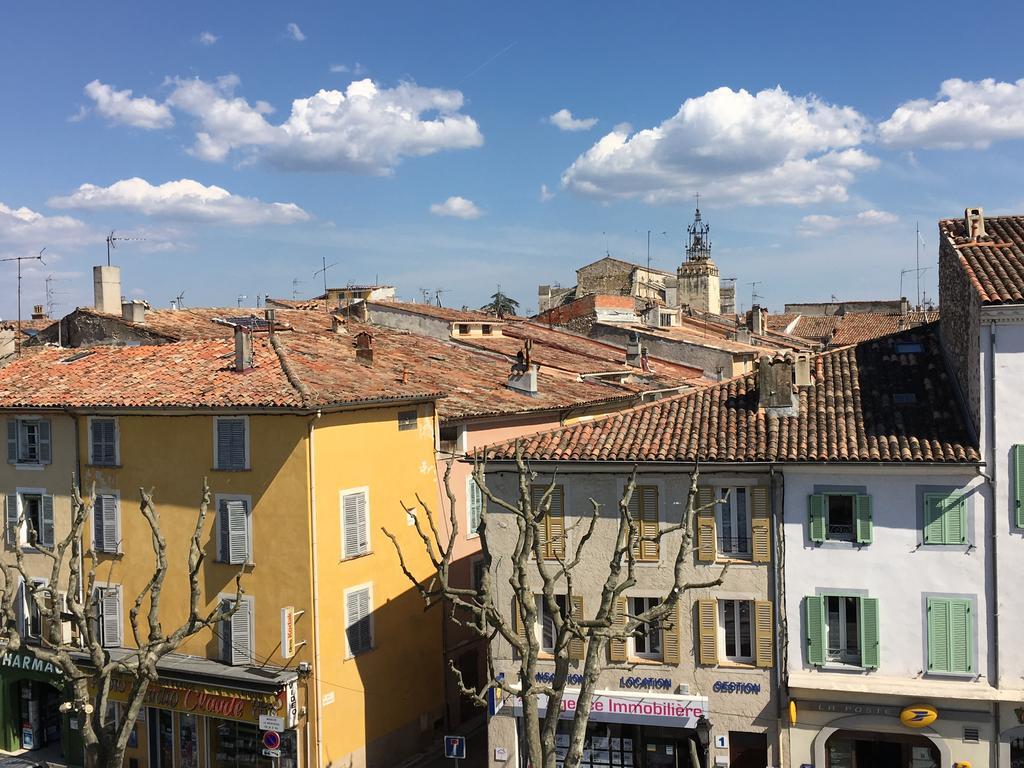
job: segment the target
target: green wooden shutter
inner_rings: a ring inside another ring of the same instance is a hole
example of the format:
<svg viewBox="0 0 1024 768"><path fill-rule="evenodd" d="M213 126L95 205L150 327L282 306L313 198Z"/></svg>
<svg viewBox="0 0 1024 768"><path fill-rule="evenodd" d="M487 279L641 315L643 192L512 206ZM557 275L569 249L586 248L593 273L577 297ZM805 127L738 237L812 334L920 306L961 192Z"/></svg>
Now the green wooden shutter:
<svg viewBox="0 0 1024 768"><path fill-rule="evenodd" d="M943 526L945 543L950 544L967 543L967 519L966 502L964 498L956 495L950 495L943 501Z"/></svg>
<svg viewBox="0 0 1024 768"><path fill-rule="evenodd" d="M949 648L950 652L949 671L968 673L973 671L972 655L971 608L970 602L966 600L949 600Z"/></svg>
<svg viewBox="0 0 1024 768"><path fill-rule="evenodd" d="M805 602L807 637L807 659L810 664L816 666L823 666L826 660L825 615L824 597L820 596L807 596Z"/></svg>
<svg viewBox="0 0 1024 768"><path fill-rule="evenodd" d="M873 528L872 497L868 495L857 495L855 498L855 526L856 542L862 544L870 544L873 540Z"/></svg>
<svg viewBox="0 0 1024 768"><path fill-rule="evenodd" d="M1014 495L1015 523L1017 528L1024 528L1024 445L1014 445L1013 450L1014 478Z"/></svg>
<svg viewBox="0 0 1024 768"><path fill-rule="evenodd" d="M816 542L824 542L826 535L826 520L825 497L823 494L813 494L808 497L809 501L809 536L811 541Z"/></svg>
<svg viewBox="0 0 1024 768"><path fill-rule="evenodd" d="M869 668L877 668L880 662L879 635L879 614L877 598L860 598L860 636L862 660L862 666Z"/></svg>
<svg viewBox="0 0 1024 768"><path fill-rule="evenodd" d="M948 671L949 647L949 600L941 598L927 598L928 657L928 672L941 672Z"/></svg>
<svg viewBox="0 0 1024 768"><path fill-rule="evenodd" d="M924 544L940 544L945 543L944 538L945 533L942 518L944 495L936 493L925 493L924 498Z"/></svg>

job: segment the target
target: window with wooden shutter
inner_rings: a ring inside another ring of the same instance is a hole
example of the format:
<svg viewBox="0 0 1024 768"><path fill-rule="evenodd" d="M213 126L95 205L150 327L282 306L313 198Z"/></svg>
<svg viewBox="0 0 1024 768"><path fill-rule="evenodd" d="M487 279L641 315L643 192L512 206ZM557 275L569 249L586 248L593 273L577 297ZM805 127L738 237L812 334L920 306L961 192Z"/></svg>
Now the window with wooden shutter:
<svg viewBox="0 0 1024 768"><path fill-rule="evenodd" d="M93 542L96 550L109 553L115 553L119 551L120 537L120 518L119 499L116 494L98 494L95 499L93 511L93 521L94 525Z"/></svg>
<svg viewBox="0 0 1024 768"><path fill-rule="evenodd" d="M754 659L756 666L763 668L773 668L774 656L774 649L773 636L774 622L773 605L771 601L754 601L754 620L755 650Z"/></svg>
<svg viewBox="0 0 1024 768"><path fill-rule="evenodd" d="M860 626L861 666L868 668L878 668L880 661L879 619L878 600L874 598L861 597L860 602Z"/></svg>
<svg viewBox="0 0 1024 768"><path fill-rule="evenodd" d="M1014 476L1014 520L1017 528L1024 528L1024 445L1014 445L1012 449L1012 456Z"/></svg>
<svg viewBox="0 0 1024 768"><path fill-rule="evenodd" d="M517 635L524 644L528 641L528 629L523 617L523 612L519 600L513 596L512 605L512 623L513 633Z"/></svg>
<svg viewBox="0 0 1024 768"><path fill-rule="evenodd" d="M823 666L826 662L826 629L824 597L819 595L805 597L805 626L807 634L806 641L807 662L814 666Z"/></svg>
<svg viewBox="0 0 1024 768"><path fill-rule="evenodd" d="M218 510L219 542L219 559L223 562L235 565L245 564L251 561L250 526L250 504L247 498L219 498Z"/></svg>
<svg viewBox="0 0 1024 768"><path fill-rule="evenodd" d="M7 418L7 459L8 463L16 463L19 461L18 452L18 420L14 418Z"/></svg>
<svg viewBox="0 0 1024 768"><path fill-rule="evenodd" d="M698 487L697 509L695 511L695 520L697 547L697 559L701 562L714 562L716 558L716 528L714 496L714 490L709 487Z"/></svg>
<svg viewBox="0 0 1024 768"><path fill-rule="evenodd" d="M826 519L825 496L822 494L811 494L808 498L808 521L809 539L813 542L824 542L826 537Z"/></svg>
<svg viewBox="0 0 1024 768"><path fill-rule="evenodd" d="M52 495L43 494L40 498L40 512L39 525L37 532L40 544L51 548L54 544L54 500Z"/></svg>
<svg viewBox="0 0 1024 768"><path fill-rule="evenodd" d="M243 470L248 469L248 458L247 419L243 417L216 417L215 421L216 437L215 443L216 447L215 468L219 470Z"/></svg>
<svg viewBox="0 0 1024 768"><path fill-rule="evenodd" d="M858 544L870 544L873 540L873 519L872 496L860 494L855 497L855 539Z"/></svg>
<svg viewBox="0 0 1024 768"><path fill-rule="evenodd" d="M122 643L122 619L121 590L120 586L97 587L97 608L99 615L100 642L103 647L120 647Z"/></svg>
<svg viewBox="0 0 1024 768"><path fill-rule="evenodd" d="M631 518L636 522L639 539L633 543L633 554L639 561L657 562L660 558L660 543L655 538L660 531L659 496L657 485L636 485L630 499L629 510Z"/></svg>
<svg viewBox="0 0 1024 768"><path fill-rule="evenodd" d="M698 633L698 659L700 664L711 666L718 664L718 609L717 600L713 599L701 599L697 601Z"/></svg>
<svg viewBox="0 0 1024 768"><path fill-rule="evenodd" d="M585 640L579 636L572 635L568 643L567 655L569 659L576 660L583 660L585 652ZM571 601L572 618L578 622L583 620L584 616L584 601L582 596L577 595L573 595Z"/></svg>
<svg viewBox="0 0 1024 768"><path fill-rule="evenodd" d="M364 489L342 492L341 496L342 518L342 557L346 558L361 555L370 551L370 540L368 516L368 491Z"/></svg>
<svg viewBox="0 0 1024 768"><path fill-rule="evenodd" d="M253 597L243 597L238 604L237 610L221 623L220 630L222 645L223 660L227 663L233 665L246 665L252 663L253 657ZM234 604L234 597L230 598L222 598L221 608L229 611Z"/></svg>
<svg viewBox="0 0 1024 768"><path fill-rule="evenodd" d="M924 493L924 525L923 540L926 545L946 544L951 545L967 544L967 512L966 499L958 494Z"/></svg>
<svg viewBox="0 0 1024 768"><path fill-rule="evenodd" d="M349 656L355 656L372 649L373 640L372 635L371 597L369 585L350 590L346 594L346 636Z"/></svg>
<svg viewBox="0 0 1024 768"><path fill-rule="evenodd" d="M627 621L627 597L621 596L615 599L612 614L613 629L620 633L624 632ZM627 639L614 637L608 640L609 660L614 663L626 662L628 658Z"/></svg>
<svg viewBox="0 0 1024 768"><path fill-rule="evenodd" d="M538 533L541 537L540 546L542 554L545 559L563 558L565 553L564 493L562 485L554 485L545 507L546 511L538 526ZM545 485L532 485L531 490L531 503L535 515L541 512L545 495L551 486Z"/></svg>
<svg viewBox="0 0 1024 768"><path fill-rule="evenodd" d="M764 563L771 562L771 526L769 496L769 489L764 487L756 487L751 490L752 509L751 520L752 545L753 562Z"/></svg>
<svg viewBox="0 0 1024 768"><path fill-rule="evenodd" d="M482 516L484 503L484 499L482 491L474 477L470 476L467 480L467 530L469 535L476 534L479 527Z"/></svg>
<svg viewBox="0 0 1024 768"><path fill-rule="evenodd" d="M970 600L963 599L930 597L927 602L928 654L928 672L933 673L960 673L965 674L973 672L973 634L972 605Z"/></svg>
<svg viewBox="0 0 1024 768"><path fill-rule="evenodd" d="M18 505L19 499L17 493L12 493L6 495L5 510L5 539L8 546L15 546L21 543L22 538L19 521L19 510Z"/></svg>
<svg viewBox="0 0 1024 768"><path fill-rule="evenodd" d="M94 465L103 465L112 466L118 464L116 422L114 418L108 417L89 417L90 444L90 463Z"/></svg>
<svg viewBox="0 0 1024 768"><path fill-rule="evenodd" d="M678 665L681 661L681 632L679 616L679 606L678 601L663 620L662 626L663 638L663 660L665 664Z"/></svg>

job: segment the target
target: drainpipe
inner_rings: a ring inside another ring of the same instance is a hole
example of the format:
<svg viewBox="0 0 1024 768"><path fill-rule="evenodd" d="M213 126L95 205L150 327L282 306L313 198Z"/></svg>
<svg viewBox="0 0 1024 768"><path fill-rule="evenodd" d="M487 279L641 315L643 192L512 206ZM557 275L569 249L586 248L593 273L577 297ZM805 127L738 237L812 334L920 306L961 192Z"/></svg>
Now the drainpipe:
<svg viewBox="0 0 1024 768"><path fill-rule="evenodd" d="M998 515L996 511L997 474L996 441L996 401L995 384L996 380L995 359L997 344L996 322L989 322L988 384L989 402L988 411L990 415L987 433L988 475L981 473L989 485L992 507L991 540L988 557L993 597L991 613L992 629L992 643L991 647L993 658L991 684L994 689L999 687L1000 658L999 653L999 600L998 577ZM997 701L993 707L993 723L994 729L992 765L998 768L1001 755L1000 733L1001 729L1001 718L1000 705Z"/></svg>
<svg viewBox="0 0 1024 768"><path fill-rule="evenodd" d="M784 500L785 496L784 475L778 472L772 463L769 467L769 509L775 532L775 556L772 560L775 594L776 625L778 629L776 640L776 704L777 738L775 746L776 758L773 763L777 765L789 764L787 760L783 760L783 729L789 730L786 720L788 710L785 699L788 698L788 625L786 619L785 593L783 580L785 560L784 517ZM776 492L777 478L781 480L780 487L781 504L776 503ZM785 739L787 746L789 741Z"/></svg>
<svg viewBox="0 0 1024 768"><path fill-rule="evenodd" d="M314 432L315 423L321 418L322 414L319 408L315 415L308 423L308 451L310 506L310 539L312 558L312 597L314 668L313 676L316 705L316 746L314 768L321 766L322 747L322 712L321 673L320 661L321 655L319 599L318 550L317 532L318 528L316 494Z"/></svg>

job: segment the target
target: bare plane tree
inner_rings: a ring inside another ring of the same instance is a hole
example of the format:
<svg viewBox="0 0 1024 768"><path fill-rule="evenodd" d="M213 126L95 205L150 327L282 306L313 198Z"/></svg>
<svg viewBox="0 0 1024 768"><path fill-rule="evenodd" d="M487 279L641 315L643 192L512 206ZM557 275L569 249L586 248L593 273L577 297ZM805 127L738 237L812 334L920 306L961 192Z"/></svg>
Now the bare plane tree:
<svg viewBox="0 0 1024 768"><path fill-rule="evenodd" d="M508 514L518 526L512 551L493 551L488 543L486 506L478 530L483 557L482 583L472 588L453 584L450 571L459 525L450 484L451 462L444 477L449 508L447 537L442 535L432 507L417 496L417 508L407 509L434 569L430 578L421 582L411 572L395 536L384 530L396 549L403 572L427 602L444 601L449 607L452 621L469 625L490 642L500 637L512 646L519 660L517 685L492 673L487 683L478 690L468 688L457 666L448 664L462 693L484 708L492 689L522 702L525 756L535 768L556 768L555 734L570 673L578 664L578 692L571 722L570 745L562 763L567 768L579 768L591 706L601 672L610 666L606 652L610 643L624 643L646 625L667 626L678 617L679 598L688 591L721 585L727 566L723 566L714 580L687 582L687 566L691 559L695 516L719 502L698 503L698 466L689 473L689 496L680 519L662 524L657 532L642 533L640 523L631 512L631 500L637 484L637 470L634 466L618 506L618 522L613 549L595 613L584 616L574 609L576 571L593 542L602 505L590 498L590 512L573 523L581 530L574 552L568 551L566 536L559 553L544 552L544 519L550 509L556 486L554 477L538 500L531 489L537 476L524 459L518 442L515 449L519 499L507 500L494 494L485 482L486 464L479 458L474 462L473 477L488 505ZM636 584L637 548L645 542L660 544L667 536L679 532L678 546L672 556L673 584L663 598L647 610L633 615L620 609L627 591ZM521 630L536 625L538 614L533 585L540 581L543 613L552 623L555 637L552 651L545 651L545 664L554 664L554 674L538 680L541 643L534 633ZM511 571L507 582L510 592L494 581L495 563L507 559ZM566 598L561 606L556 598L556 590ZM512 604L512 612L500 608Z"/></svg>
<svg viewBox="0 0 1024 768"><path fill-rule="evenodd" d="M36 583L27 568L21 546L15 547L14 563L1 559L0 612L3 622L0 639L10 651L23 647L16 603L21 585L25 599L39 614L41 629L38 645L25 646L38 658L61 670L71 699L67 707L81 715L81 729L87 765L93 768L121 768L131 732L144 703L148 685L158 678L157 663L196 633L231 617L242 598L241 572L235 578L235 599L206 612L201 612L200 576L204 557L202 536L212 496L204 479L196 523L191 538L187 566L190 590L188 618L171 632L165 632L160 619L161 594L168 571L167 546L151 490L140 489L140 512L149 527L156 567L144 588L135 598L128 614L134 647L125 649L114 659L102 641L102 600L97 582L98 557L94 549L84 543L95 500L87 504L73 481L71 526L69 532L52 546L42 545L30 521L20 516L17 529L26 528L28 544L50 562L49 584ZM111 690L115 677L129 680L123 714L116 723L110 712Z"/></svg>

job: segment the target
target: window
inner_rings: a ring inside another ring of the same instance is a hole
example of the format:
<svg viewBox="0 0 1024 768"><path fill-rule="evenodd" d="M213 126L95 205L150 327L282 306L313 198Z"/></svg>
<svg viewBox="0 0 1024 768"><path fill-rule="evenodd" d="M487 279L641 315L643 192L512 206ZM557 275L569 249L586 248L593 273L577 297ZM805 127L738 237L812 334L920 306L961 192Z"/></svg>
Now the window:
<svg viewBox="0 0 1024 768"><path fill-rule="evenodd" d="M867 544L873 540L872 501L869 495L851 493L826 493L809 495L809 532L811 541L816 542L834 541Z"/></svg>
<svg viewBox="0 0 1024 768"><path fill-rule="evenodd" d="M471 576L472 580L471 584L472 588L478 590L482 588L483 584L483 579L486 567L483 557L472 560L471 565Z"/></svg>
<svg viewBox="0 0 1024 768"><path fill-rule="evenodd" d="M96 603L98 618L98 625L100 644L104 647L120 647L122 643L122 605L121 586L102 586L96 589Z"/></svg>
<svg viewBox="0 0 1024 768"><path fill-rule="evenodd" d="M481 331L483 335L492 335L492 326L489 324L482 324Z"/></svg>
<svg viewBox="0 0 1024 768"><path fill-rule="evenodd" d="M19 585L15 606L17 625L18 631L26 638L37 640L42 636L42 617L37 600L33 595L33 589L23 580ZM31 583L35 588L39 599L48 601L47 579L32 579Z"/></svg>
<svg viewBox="0 0 1024 768"><path fill-rule="evenodd" d="M215 417L215 468L219 470L245 470L249 468L248 426L248 417Z"/></svg>
<svg viewBox="0 0 1024 768"><path fill-rule="evenodd" d="M341 492L342 540L342 558L349 558L368 553L370 549L370 542L368 500L368 488Z"/></svg>
<svg viewBox="0 0 1024 768"><path fill-rule="evenodd" d="M38 491L20 491L6 496L6 541L9 546L24 545L29 544L34 536L42 546L52 547L54 542L53 496Z"/></svg>
<svg viewBox="0 0 1024 768"><path fill-rule="evenodd" d="M51 428L50 421L46 419L18 418L8 419L8 462L18 464L46 464L51 462Z"/></svg>
<svg viewBox="0 0 1024 768"><path fill-rule="evenodd" d="M397 415L399 431L414 430L417 428L417 411L413 410L408 411L400 411Z"/></svg>
<svg viewBox="0 0 1024 768"><path fill-rule="evenodd" d="M458 452L459 438L459 427L455 426L441 426L439 430L439 451L446 454L453 454Z"/></svg>
<svg viewBox="0 0 1024 768"><path fill-rule="evenodd" d="M878 599L848 595L819 595L806 598L807 653L809 662L816 667L830 664L877 668L879 663Z"/></svg>
<svg viewBox="0 0 1024 768"><path fill-rule="evenodd" d="M467 493L466 497L467 511L467 535L476 535L481 521L484 507L484 501L483 492L472 475L467 480Z"/></svg>
<svg viewBox="0 0 1024 768"><path fill-rule="evenodd" d="M538 623L541 629L541 651L554 654L557 639L557 630L555 620L547 609L543 595L537 595L536 599ZM567 596L563 594L553 596L562 617L568 615Z"/></svg>
<svg viewBox="0 0 1024 768"><path fill-rule="evenodd" d="M662 632L660 620L655 622L642 624L638 628L633 637L633 655L640 658L661 659L663 653ZM631 597L630 602L630 613L635 616L654 608L660 603L660 599L648 597Z"/></svg>
<svg viewBox="0 0 1024 768"><path fill-rule="evenodd" d="M927 603L928 655L927 661L928 672L933 673L969 674L973 672L973 636L972 605L970 600L962 599L929 597Z"/></svg>
<svg viewBox="0 0 1024 768"><path fill-rule="evenodd" d="M565 556L564 494L562 485L531 485L531 503L536 514L543 504L545 511L544 517L538 527L538 532L541 539L539 543L543 559L557 559ZM547 495L550 488L551 494Z"/></svg>
<svg viewBox="0 0 1024 768"><path fill-rule="evenodd" d="M659 494L657 486L651 485L636 485L630 499L629 511L633 520L637 522L639 538L633 545L634 556L641 561L657 562L660 557L660 543L656 538L660 530L659 521Z"/></svg>
<svg viewBox="0 0 1024 768"><path fill-rule="evenodd" d="M346 628L346 637L349 657L356 656L373 648L372 607L372 585L364 585L345 592Z"/></svg>
<svg viewBox="0 0 1024 768"><path fill-rule="evenodd" d="M88 419L90 440L89 445L89 463L95 465L114 466L119 463L119 456L116 419L112 418L95 416Z"/></svg>
<svg viewBox="0 0 1024 768"><path fill-rule="evenodd" d="M961 496L955 494L933 493L924 493L924 524L923 541L925 545L947 544L958 545L967 543L967 513L966 500Z"/></svg>
<svg viewBox="0 0 1024 768"><path fill-rule="evenodd" d="M745 600L719 600L719 607L723 658L729 661L740 663L752 663L754 659L753 646L753 629L752 625L753 601Z"/></svg>
<svg viewBox="0 0 1024 768"><path fill-rule="evenodd" d="M469 335L469 324L458 324L458 335Z"/></svg>
<svg viewBox="0 0 1024 768"><path fill-rule="evenodd" d="M748 503L748 489L743 487L717 489L719 502L718 507L718 553L734 558L749 558L751 553L750 518Z"/></svg>
<svg viewBox="0 0 1024 768"><path fill-rule="evenodd" d="M238 565L252 562L251 531L251 499L245 496L217 496L217 507L218 511L217 522L218 561Z"/></svg>
<svg viewBox="0 0 1024 768"><path fill-rule="evenodd" d="M238 604L237 610L226 619L220 623L220 631L222 658L224 662L233 665L243 665L251 663L253 658L253 597L243 597ZM221 608L229 611L234 604L235 596L221 596Z"/></svg>
<svg viewBox="0 0 1024 768"><path fill-rule="evenodd" d="M97 551L109 553L118 553L120 545L120 511L119 496L115 493L103 493L97 495L94 502L93 517L93 546Z"/></svg>

